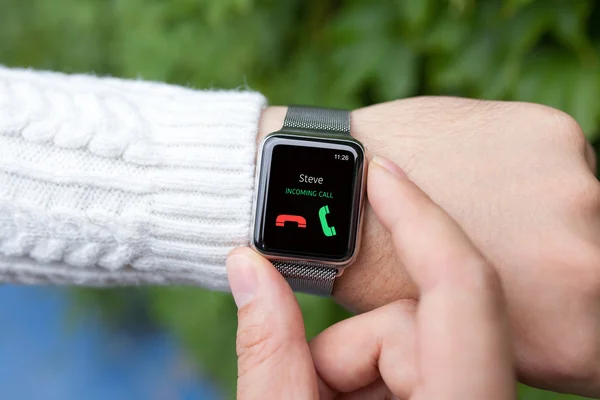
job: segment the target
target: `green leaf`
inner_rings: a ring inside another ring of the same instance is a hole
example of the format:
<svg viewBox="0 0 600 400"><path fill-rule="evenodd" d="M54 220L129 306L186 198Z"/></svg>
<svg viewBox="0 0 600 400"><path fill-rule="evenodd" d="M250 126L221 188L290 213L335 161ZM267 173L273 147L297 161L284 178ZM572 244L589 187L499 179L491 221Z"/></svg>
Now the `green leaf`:
<svg viewBox="0 0 600 400"><path fill-rule="evenodd" d="M332 84L336 91L345 96L355 95L365 87L374 77L378 72L381 64L385 63L389 56L387 52L390 48L386 35L393 19L388 7L380 5L372 7L366 7L355 6L343 11L335 20L330 29L333 42L337 44L336 48L331 52L330 57L335 73Z"/></svg>
<svg viewBox="0 0 600 400"><path fill-rule="evenodd" d="M571 100L565 110L569 113L578 121L589 140L594 141L600 139L600 130L598 126L600 123L600 70L597 68L589 68L581 66L577 70L573 79L573 85L571 89Z"/></svg>
<svg viewBox="0 0 600 400"><path fill-rule="evenodd" d="M436 0L421 0L417 1L411 0L397 0L395 2L403 29L408 32L411 36L417 34L422 33L430 23L436 9Z"/></svg>
<svg viewBox="0 0 600 400"><path fill-rule="evenodd" d="M556 28L554 32L557 38L573 49L582 60L589 63L597 63L600 61L597 53L594 48L593 44L587 34L588 25L586 20L589 18L592 6L591 1L580 0L569 6L564 3L560 3L555 7L556 23Z"/></svg>
<svg viewBox="0 0 600 400"><path fill-rule="evenodd" d="M374 84L378 95L376 99L378 102L387 101L403 98L415 93L419 83L418 62L419 62L418 55L409 47L402 43L395 43L387 50L385 62L379 63L377 67Z"/></svg>
<svg viewBox="0 0 600 400"><path fill-rule="evenodd" d="M518 393L521 400L586 400L585 398L572 395L568 395L549 392L536 389L524 385L520 385Z"/></svg>
<svg viewBox="0 0 600 400"><path fill-rule="evenodd" d="M484 31L480 35L475 38L464 48L460 50L455 54L438 58L436 63L430 65L431 83L434 90L443 92L455 90L461 87L468 88L485 81L489 74L489 70L496 68L494 37Z"/></svg>
<svg viewBox="0 0 600 400"><path fill-rule="evenodd" d="M569 53L559 53L546 50L531 56L523 69L523 73L515 90L514 99L522 101L529 101L548 105L562 110L570 114L579 122L589 139L593 140L598 138L598 124L600 120L600 69L596 67L589 67L584 65Z"/></svg>
<svg viewBox="0 0 600 400"><path fill-rule="evenodd" d="M450 4L455 7L455 8L461 12L464 12L470 9L475 5L476 1L474 0L450 0Z"/></svg>
<svg viewBox="0 0 600 400"><path fill-rule="evenodd" d="M531 4L536 2L536 0L504 0L505 5L505 9L509 14L513 14L521 9Z"/></svg>
<svg viewBox="0 0 600 400"><path fill-rule="evenodd" d="M451 54L459 50L470 37L470 29L471 31L470 21L454 16L444 16L433 21L428 29L421 38L420 43L424 52L435 55L442 54Z"/></svg>

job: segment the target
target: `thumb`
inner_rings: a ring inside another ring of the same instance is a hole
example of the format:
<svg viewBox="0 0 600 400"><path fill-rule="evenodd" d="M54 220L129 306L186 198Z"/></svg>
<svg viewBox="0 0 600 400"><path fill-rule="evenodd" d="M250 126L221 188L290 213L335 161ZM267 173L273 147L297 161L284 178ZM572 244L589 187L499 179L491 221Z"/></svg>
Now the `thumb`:
<svg viewBox="0 0 600 400"><path fill-rule="evenodd" d="M301 311L294 295L286 281L269 261L248 248L237 248L230 253L227 260L227 270L232 293L238 308L237 352L238 356L238 399L287 398L289 393L293 393L295 398L318 399L317 378L305 334Z"/></svg>

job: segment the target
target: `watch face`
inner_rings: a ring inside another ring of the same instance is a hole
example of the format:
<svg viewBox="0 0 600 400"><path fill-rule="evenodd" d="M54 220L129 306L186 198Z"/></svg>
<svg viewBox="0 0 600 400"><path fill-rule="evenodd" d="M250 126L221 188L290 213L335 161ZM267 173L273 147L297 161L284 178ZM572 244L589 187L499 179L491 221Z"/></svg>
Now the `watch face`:
<svg viewBox="0 0 600 400"><path fill-rule="evenodd" d="M254 237L254 247L265 253L274 255L337 262L349 261L355 250L362 189L362 178L364 158L362 148L356 142L330 139L291 137L287 135L274 135L266 139L263 148Z"/></svg>

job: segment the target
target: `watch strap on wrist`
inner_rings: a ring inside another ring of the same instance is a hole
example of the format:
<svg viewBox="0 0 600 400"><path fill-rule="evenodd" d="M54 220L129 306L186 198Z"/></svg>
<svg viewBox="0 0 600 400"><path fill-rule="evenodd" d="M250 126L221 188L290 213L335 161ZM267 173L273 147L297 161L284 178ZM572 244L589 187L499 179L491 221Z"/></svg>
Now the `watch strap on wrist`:
<svg viewBox="0 0 600 400"><path fill-rule="evenodd" d="M350 112L347 110L302 106L289 106L283 125L283 129L288 128L297 129L314 133L338 135L350 135Z"/></svg>
<svg viewBox="0 0 600 400"><path fill-rule="evenodd" d="M335 279L338 271L334 268L318 264L305 263L289 261L278 261L276 260L272 263L287 281L291 288L295 291L323 296L330 296L332 292Z"/></svg>
<svg viewBox="0 0 600 400"><path fill-rule="evenodd" d="M319 135L350 136L350 111L345 110L303 106L289 106L283 125L283 132L287 128L293 131L301 131ZM338 272L336 268L322 264L298 262L283 260L274 260L273 264L287 281L293 290L301 292L323 296L328 296L332 293L334 282Z"/></svg>

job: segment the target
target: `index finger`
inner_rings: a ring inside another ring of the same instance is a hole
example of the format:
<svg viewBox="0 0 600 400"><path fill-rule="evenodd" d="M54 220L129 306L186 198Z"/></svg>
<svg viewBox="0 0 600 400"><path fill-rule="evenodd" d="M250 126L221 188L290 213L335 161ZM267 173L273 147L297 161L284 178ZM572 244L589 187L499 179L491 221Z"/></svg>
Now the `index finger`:
<svg viewBox="0 0 600 400"><path fill-rule="evenodd" d="M506 399L515 397L515 381L505 313L500 284L495 272L457 224L406 176L400 168L388 160L376 157L370 165L368 184L369 201L381 222L391 233L397 253L420 290L420 302L417 312L417 359L420 381L413 394L421 391L425 398L448 399L480 398L493 399Z"/></svg>

